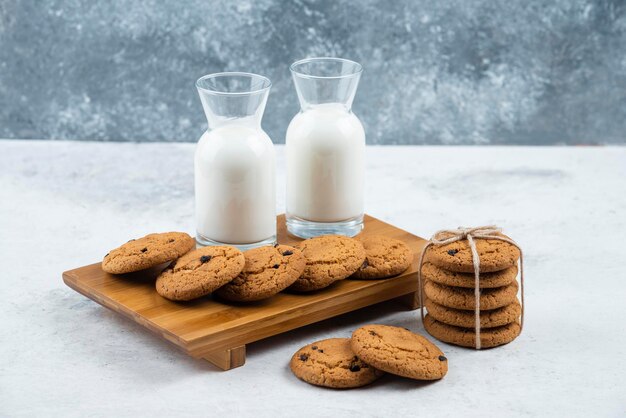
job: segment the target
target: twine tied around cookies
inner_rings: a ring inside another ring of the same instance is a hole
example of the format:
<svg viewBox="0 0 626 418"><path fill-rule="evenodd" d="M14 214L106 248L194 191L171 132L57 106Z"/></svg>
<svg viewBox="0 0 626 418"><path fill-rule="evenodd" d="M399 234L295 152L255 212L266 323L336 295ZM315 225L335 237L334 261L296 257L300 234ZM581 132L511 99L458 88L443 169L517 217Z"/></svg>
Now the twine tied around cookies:
<svg viewBox="0 0 626 418"><path fill-rule="evenodd" d="M473 264L475 281L474 286L475 306L474 310L475 316L475 349L481 349L480 303L480 260L475 241L477 239L490 239L504 241L513 245L520 251L520 276L521 298L521 316L520 329L523 329L524 317L524 284L523 253L522 249L510 238L500 235L502 229L494 225L466 228L460 227L454 230L441 230L436 232L427 243L424 247L420 255L418 267L418 292L422 322L424 318L423 288L422 269L425 254L428 248L432 246L440 246L467 239L471 251Z"/></svg>

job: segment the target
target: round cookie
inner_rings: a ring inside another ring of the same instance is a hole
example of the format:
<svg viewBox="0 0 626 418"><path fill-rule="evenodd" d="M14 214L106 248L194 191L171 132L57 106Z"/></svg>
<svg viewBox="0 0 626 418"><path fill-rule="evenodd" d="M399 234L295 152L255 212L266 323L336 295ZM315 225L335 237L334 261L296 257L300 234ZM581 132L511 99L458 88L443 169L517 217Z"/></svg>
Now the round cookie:
<svg viewBox="0 0 626 418"><path fill-rule="evenodd" d="M385 373L372 367L361 360L355 355L350 346L350 338L333 338L316 342L303 347L294 354L289 365L295 376L310 384L332 388L353 388L366 385L374 381Z"/></svg>
<svg viewBox="0 0 626 418"><path fill-rule="evenodd" d="M451 308L466 310L475 310L475 300L474 289L447 286L425 280L423 289L426 297L439 304ZM510 304L516 301L518 288L517 280L510 285L498 288L484 289L480 290L480 310L486 310L496 309Z"/></svg>
<svg viewBox="0 0 626 418"><path fill-rule="evenodd" d="M348 237L336 235L326 235L305 240L299 243L298 247L304 255L306 260L306 266L303 274L288 289L298 292L307 292L322 289L339 280L345 279L354 273L365 262L365 251L361 242Z"/></svg>
<svg viewBox="0 0 626 418"><path fill-rule="evenodd" d="M438 304L426 298L424 305L431 317L440 322L451 325L468 328L475 328L475 316L474 311L449 308ZM521 314L521 306L518 300L501 308L492 310L480 311L480 324L481 328L491 328L505 325L517 321Z"/></svg>
<svg viewBox="0 0 626 418"><path fill-rule="evenodd" d="M109 273L116 274L123 274L138 271L157 266L160 264L171 261L183 255L195 247L195 240L187 234L182 232L169 232L167 233L156 233L150 234L138 239L134 239L111 251L103 258L102 265L102 270Z"/></svg>
<svg viewBox="0 0 626 418"><path fill-rule="evenodd" d="M460 273L442 269L429 262L425 262L422 266L422 277L427 280L450 286L469 288L475 288L475 282L474 273ZM492 288L505 286L510 284L516 279L518 271L517 266L515 265L505 269L495 272L480 274L479 285L480 288Z"/></svg>
<svg viewBox="0 0 626 418"><path fill-rule="evenodd" d="M390 373L418 380L434 380L441 379L447 373L448 367L447 360L440 349L424 337L403 328L383 325L366 325L354 331L351 340L351 346L356 355L371 366Z"/></svg>
<svg viewBox="0 0 626 418"><path fill-rule="evenodd" d="M475 333L474 329L458 327L439 322L429 315L426 315L423 322L426 330L429 334L441 341L459 346L475 348ZM513 322L503 326L493 328L481 329L480 339L482 348L490 348L506 344L514 340L521 333L521 327L519 322Z"/></svg>
<svg viewBox="0 0 626 418"><path fill-rule="evenodd" d="M245 264L242 272L233 280L215 291L217 295L227 300L244 302L261 300L271 297L292 284L302 273L306 265L306 261L301 251L293 247L283 245L259 247L244 252Z"/></svg>
<svg viewBox="0 0 626 418"><path fill-rule="evenodd" d="M389 237L378 235L372 235L357 239L363 244L366 255L365 261L351 277L358 279L378 279L385 278L397 275L403 272L410 267L414 257L413 253L407 245L402 241Z"/></svg>
<svg viewBox="0 0 626 418"><path fill-rule="evenodd" d="M474 272L471 250L467 239L440 246L433 245L429 247L425 255L425 259L438 267L448 270L457 272L470 273ZM507 242L495 239L474 239L480 262L480 273L498 271L513 266L521 255L518 248ZM504 234L498 234L501 236L507 238Z"/></svg>
<svg viewBox="0 0 626 418"><path fill-rule="evenodd" d="M229 282L239 275L243 268L245 263L244 255L236 248L228 246L208 246L188 253L171 265L158 276L156 283L156 290L162 296L168 299L178 301L185 301L194 299L208 294Z"/></svg>

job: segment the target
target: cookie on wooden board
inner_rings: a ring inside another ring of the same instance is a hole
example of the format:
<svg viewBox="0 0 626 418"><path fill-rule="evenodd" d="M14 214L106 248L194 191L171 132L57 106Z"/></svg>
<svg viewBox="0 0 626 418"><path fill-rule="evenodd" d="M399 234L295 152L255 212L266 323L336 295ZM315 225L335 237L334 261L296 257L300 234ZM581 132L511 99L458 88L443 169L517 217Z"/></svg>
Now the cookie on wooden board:
<svg viewBox="0 0 626 418"><path fill-rule="evenodd" d="M344 279L355 273L365 260L365 251L361 242L355 239L338 235L326 235L305 240L299 243L297 247L302 251L306 260L306 266L303 274L288 289L298 292L307 292L322 289L339 280Z"/></svg>
<svg viewBox="0 0 626 418"><path fill-rule="evenodd" d="M464 328L445 324L436 320L429 315L426 315L423 322L425 328L428 333L439 340L448 343L465 347L475 347L475 338L476 336L474 328ZM481 329L480 338L482 348L490 348L506 344L514 340L520 334L521 330L520 323L516 321L500 327Z"/></svg>
<svg viewBox="0 0 626 418"><path fill-rule="evenodd" d="M430 262L436 266L451 271L467 273L473 273L474 269L471 250L467 239L440 246L433 245L429 247L425 255L425 260ZM515 246L505 241L494 239L476 239L474 240L480 261L480 273L499 271L513 266L520 257L519 249ZM501 236L507 238L502 233Z"/></svg>
<svg viewBox="0 0 626 418"><path fill-rule="evenodd" d="M410 248L402 241L392 238L380 235L371 235L357 238L363 245L366 255L365 261L351 277L358 279L377 279L386 278L398 275L408 269L413 261L414 255Z"/></svg>
<svg viewBox="0 0 626 418"><path fill-rule="evenodd" d="M123 274L147 269L174 260L188 252L195 247L195 240L187 234L182 232L169 232L165 233L156 233L150 234L138 239L133 239L117 248L110 251L104 258L102 262L102 267L103 271L114 274Z"/></svg>
<svg viewBox="0 0 626 418"><path fill-rule="evenodd" d="M423 285L424 295L433 301L441 305L451 308L467 310L475 310L475 298L474 289L455 287L443 285L426 280ZM513 303L517 299L518 285L516 280L512 284L498 288L480 289L480 310L486 310L496 309Z"/></svg>
<svg viewBox="0 0 626 418"><path fill-rule="evenodd" d="M439 348L424 337L403 328L384 325L366 325L354 331L351 340L351 346L356 355L368 364L386 372L418 380L436 380L444 377L448 369L447 359Z"/></svg>
<svg viewBox="0 0 626 418"><path fill-rule="evenodd" d="M168 299L178 301L186 301L201 297L211 293L232 280L240 274L245 264L244 254L236 248L229 246L208 246L188 253L171 265L158 276L156 283L156 290L162 296Z"/></svg>
<svg viewBox="0 0 626 418"><path fill-rule="evenodd" d="M475 328L475 313L471 310L463 310L445 307L434 302L427 298L424 302L424 305L427 310L429 315L440 322L451 325L468 328ZM481 328L491 328L505 325L519 320L521 313L521 305L517 300L512 303L503 307L492 310L481 310L480 315L480 324Z"/></svg>
<svg viewBox="0 0 626 418"><path fill-rule="evenodd" d="M474 273L460 273L447 270L437 267L428 261L422 264L422 278L441 284L456 287L475 288L475 280ZM516 279L518 271L517 264L508 268L496 272L486 273L481 273L479 279L479 288L492 288L505 286L510 284Z"/></svg>
<svg viewBox="0 0 626 418"><path fill-rule="evenodd" d="M306 265L306 261L300 249L285 245L267 246L255 248L244 252L245 264L243 271L233 280L215 291L217 295L227 300L243 302L260 300L268 298L280 292L292 284L302 273Z"/></svg>
<svg viewBox="0 0 626 418"><path fill-rule="evenodd" d="M332 388L354 388L366 385L373 382L381 376L383 372L367 364L358 358L352 351L349 338L333 338L315 342L304 347L294 353L289 366L296 377L310 384Z"/></svg>

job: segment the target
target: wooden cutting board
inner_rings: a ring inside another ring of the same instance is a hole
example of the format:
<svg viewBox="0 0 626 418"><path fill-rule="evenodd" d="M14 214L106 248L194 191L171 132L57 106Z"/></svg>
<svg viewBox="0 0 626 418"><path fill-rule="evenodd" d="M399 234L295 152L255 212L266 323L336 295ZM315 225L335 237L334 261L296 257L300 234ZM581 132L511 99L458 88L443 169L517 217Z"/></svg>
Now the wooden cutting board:
<svg viewBox="0 0 626 418"><path fill-rule="evenodd" d="M64 272L63 280L71 288L102 305L129 318L171 342L193 357L205 359L225 370L243 365L245 361L245 345L284 332L384 301L401 297L413 309L417 308L417 269L418 256L425 244L425 240L370 216L366 215L364 229L360 235L379 234L399 239L407 243L415 253L413 265L401 275L390 279L374 280L342 280L325 289L311 294L296 294L282 293L264 301L247 304L226 302L208 297L184 303L170 301L159 296L154 289L154 280L160 269L124 275L112 275L102 271L100 262ZM287 234L284 215L279 215L277 219L278 241L285 244L295 244L301 240Z"/></svg>

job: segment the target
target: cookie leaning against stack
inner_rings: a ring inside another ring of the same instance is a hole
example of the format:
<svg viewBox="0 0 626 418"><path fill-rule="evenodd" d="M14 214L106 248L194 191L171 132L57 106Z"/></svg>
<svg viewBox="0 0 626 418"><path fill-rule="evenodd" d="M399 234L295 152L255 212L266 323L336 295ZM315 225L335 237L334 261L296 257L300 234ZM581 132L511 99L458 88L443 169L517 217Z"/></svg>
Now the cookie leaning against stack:
<svg viewBox="0 0 626 418"><path fill-rule="evenodd" d="M425 298L424 305L428 313L424 320L425 329L434 337L444 342L467 347L475 347L475 279L471 250L466 239L445 245L429 247L424 257L425 261L422 267L423 290ZM506 344L514 340L521 331L519 320L521 312L521 306L517 298L518 284L516 277L518 271L516 263L520 255L519 250L513 245L504 241L492 239L477 239L475 242L480 261L480 332L481 346L485 348Z"/></svg>

